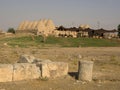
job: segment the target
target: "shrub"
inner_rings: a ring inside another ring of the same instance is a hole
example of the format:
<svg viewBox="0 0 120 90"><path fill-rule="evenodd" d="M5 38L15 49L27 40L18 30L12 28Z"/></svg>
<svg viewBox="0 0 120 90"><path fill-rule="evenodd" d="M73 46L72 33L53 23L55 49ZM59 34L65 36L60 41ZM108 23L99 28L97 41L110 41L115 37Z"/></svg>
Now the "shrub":
<svg viewBox="0 0 120 90"><path fill-rule="evenodd" d="M9 28L7 32L15 34L15 32L14 28Z"/></svg>
<svg viewBox="0 0 120 90"><path fill-rule="evenodd" d="M120 39L120 23L118 26L118 35Z"/></svg>

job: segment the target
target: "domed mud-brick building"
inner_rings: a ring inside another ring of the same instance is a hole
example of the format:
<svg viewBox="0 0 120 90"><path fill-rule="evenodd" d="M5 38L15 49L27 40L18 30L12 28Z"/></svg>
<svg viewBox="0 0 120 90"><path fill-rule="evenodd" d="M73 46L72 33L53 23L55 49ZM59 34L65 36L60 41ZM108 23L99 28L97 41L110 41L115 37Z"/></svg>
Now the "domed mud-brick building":
<svg viewBox="0 0 120 90"><path fill-rule="evenodd" d="M28 33L39 34L43 34L47 36L54 33L55 31L55 26L52 20L44 19L42 19L38 21L25 21L21 22L16 31L16 33Z"/></svg>

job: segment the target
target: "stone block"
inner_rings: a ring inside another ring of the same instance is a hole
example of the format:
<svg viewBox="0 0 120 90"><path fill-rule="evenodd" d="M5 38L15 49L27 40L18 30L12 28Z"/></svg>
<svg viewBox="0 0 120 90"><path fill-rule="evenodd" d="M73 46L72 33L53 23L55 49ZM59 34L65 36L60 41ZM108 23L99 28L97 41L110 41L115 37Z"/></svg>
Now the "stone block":
<svg viewBox="0 0 120 90"><path fill-rule="evenodd" d="M57 62L57 68L58 66L57 71L58 69L57 73L58 71L58 76L61 76L69 74L68 73L68 63L61 62Z"/></svg>
<svg viewBox="0 0 120 90"><path fill-rule="evenodd" d="M12 81L13 69L13 65L7 64L0 64L0 82L7 82Z"/></svg>
<svg viewBox="0 0 120 90"><path fill-rule="evenodd" d="M35 58L34 56L30 55L21 55L19 61L16 63L31 63L44 62L50 62L52 61L48 59L48 60L41 59L39 58Z"/></svg>
<svg viewBox="0 0 120 90"><path fill-rule="evenodd" d="M14 69L13 76L13 81L25 80L32 79L36 79L40 77L41 75L41 73L39 67L36 66L36 64L20 63L15 64L13 65Z"/></svg>
<svg viewBox="0 0 120 90"><path fill-rule="evenodd" d="M63 62L39 62L37 65L40 67L41 71L41 76L43 77L54 78L67 75L68 73L68 64Z"/></svg>
<svg viewBox="0 0 120 90"><path fill-rule="evenodd" d="M18 63L33 63L35 59L35 57L30 55L21 55L19 60Z"/></svg>
<svg viewBox="0 0 120 90"><path fill-rule="evenodd" d="M51 60L47 59L41 59L37 58L35 59L34 59L33 63L44 62L48 63L46 62L53 62Z"/></svg>
<svg viewBox="0 0 120 90"><path fill-rule="evenodd" d="M50 77L50 73L49 68L47 63L41 63L40 66L41 72L41 76L44 77L48 77L49 78Z"/></svg>

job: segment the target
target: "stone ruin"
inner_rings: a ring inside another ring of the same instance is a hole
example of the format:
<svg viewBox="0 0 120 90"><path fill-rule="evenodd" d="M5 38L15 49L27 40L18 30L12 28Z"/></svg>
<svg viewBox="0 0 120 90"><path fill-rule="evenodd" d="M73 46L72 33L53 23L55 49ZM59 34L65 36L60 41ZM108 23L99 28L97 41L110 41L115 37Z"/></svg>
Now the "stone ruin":
<svg viewBox="0 0 120 90"><path fill-rule="evenodd" d="M79 61L78 64L78 80L85 81L92 81L92 74L93 70L92 72L93 68L93 64L94 62L93 61L89 61L83 60L84 61Z"/></svg>
<svg viewBox="0 0 120 90"><path fill-rule="evenodd" d="M16 81L25 80L34 79L38 79L42 77L43 78L55 78L67 75L68 73L68 64L63 62L53 62L49 60L36 59L35 57L27 55L22 55L17 63L13 64L0 64L0 82L5 82Z"/></svg>
<svg viewBox="0 0 120 90"><path fill-rule="evenodd" d="M0 64L0 82L4 82L19 81L23 80L38 79L40 78L45 79L51 78L54 79L58 77L60 77L68 75L68 63L62 62L53 62L50 60L45 60L33 57L34 56L26 55L21 55L19 61L18 59L17 63L13 64ZM92 81L92 75L93 65L93 61L80 60L78 63L78 72L77 74L78 80L83 81Z"/></svg>

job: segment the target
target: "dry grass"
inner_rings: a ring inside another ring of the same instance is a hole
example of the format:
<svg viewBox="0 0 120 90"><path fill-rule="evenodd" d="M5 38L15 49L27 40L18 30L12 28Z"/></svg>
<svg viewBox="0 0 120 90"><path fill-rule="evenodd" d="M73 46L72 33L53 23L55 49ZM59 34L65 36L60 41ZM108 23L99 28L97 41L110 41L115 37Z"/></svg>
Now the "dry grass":
<svg viewBox="0 0 120 90"><path fill-rule="evenodd" d="M43 48L41 47L31 46L28 48L19 47L15 47L13 48L12 46L0 44L0 62L1 64L6 63L14 63L18 60L20 55L23 54L29 54L34 56L38 58L47 59L49 59L53 61L59 61L68 62L69 66L69 72L71 72L71 75L68 74L68 76L52 79L47 80L43 78L43 79L34 80L24 81L14 82L4 83L0 83L0 89L11 90L81 90L102 90L119 90L120 88L120 47L86 47L82 48L80 47L70 48L52 47L47 47ZM78 60L93 60L94 62L93 77L93 81L89 83L80 82L75 79L75 75L77 71L78 66L77 65ZM82 55L83 58L79 59L78 56L78 55Z"/></svg>

